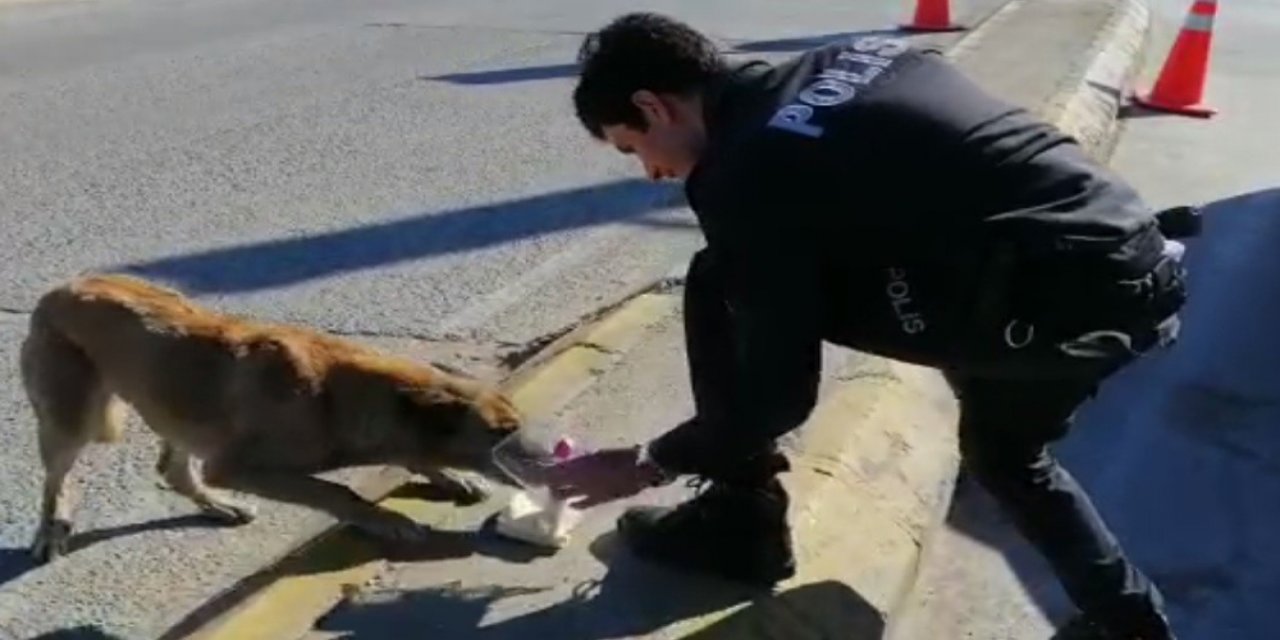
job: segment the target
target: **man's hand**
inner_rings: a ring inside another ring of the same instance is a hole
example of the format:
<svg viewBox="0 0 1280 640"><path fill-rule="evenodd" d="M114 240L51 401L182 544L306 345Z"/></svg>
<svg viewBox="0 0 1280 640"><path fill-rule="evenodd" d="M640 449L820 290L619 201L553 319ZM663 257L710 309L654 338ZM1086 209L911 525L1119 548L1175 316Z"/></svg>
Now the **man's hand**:
<svg viewBox="0 0 1280 640"><path fill-rule="evenodd" d="M553 495L563 498L579 497L571 504L578 508L587 508L637 494L645 489L663 482L667 478L658 467L641 459L639 446L627 448L606 449L578 457L559 464L549 470L548 483Z"/></svg>

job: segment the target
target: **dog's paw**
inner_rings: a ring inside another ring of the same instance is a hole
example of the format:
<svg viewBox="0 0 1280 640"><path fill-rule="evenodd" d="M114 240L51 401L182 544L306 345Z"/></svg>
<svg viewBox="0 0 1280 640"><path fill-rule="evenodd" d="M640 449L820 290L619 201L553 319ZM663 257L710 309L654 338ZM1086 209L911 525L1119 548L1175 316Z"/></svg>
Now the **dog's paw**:
<svg viewBox="0 0 1280 640"><path fill-rule="evenodd" d="M363 522L355 523L358 528L379 539L395 543L418 543L426 541L430 534L430 530L408 517L394 512L384 512L377 517Z"/></svg>
<svg viewBox="0 0 1280 640"><path fill-rule="evenodd" d="M63 520L53 520L41 526L30 548L30 553L36 562L42 564L47 563L67 553L72 528L70 522Z"/></svg>
<svg viewBox="0 0 1280 640"><path fill-rule="evenodd" d="M256 516L256 510L253 506L236 502L226 501L203 503L200 508L203 514L220 522L230 525L243 525L252 522Z"/></svg>

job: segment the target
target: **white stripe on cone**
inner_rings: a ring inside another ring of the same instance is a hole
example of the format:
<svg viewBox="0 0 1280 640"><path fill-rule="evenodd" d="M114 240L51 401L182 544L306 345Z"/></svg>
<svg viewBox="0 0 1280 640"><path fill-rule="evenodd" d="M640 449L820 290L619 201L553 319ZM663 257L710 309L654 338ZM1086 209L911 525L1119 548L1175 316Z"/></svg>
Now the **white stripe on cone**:
<svg viewBox="0 0 1280 640"><path fill-rule="evenodd" d="M1185 31L1202 32L1206 33L1211 32L1214 22L1214 15L1196 14L1193 13L1188 16L1183 28Z"/></svg>

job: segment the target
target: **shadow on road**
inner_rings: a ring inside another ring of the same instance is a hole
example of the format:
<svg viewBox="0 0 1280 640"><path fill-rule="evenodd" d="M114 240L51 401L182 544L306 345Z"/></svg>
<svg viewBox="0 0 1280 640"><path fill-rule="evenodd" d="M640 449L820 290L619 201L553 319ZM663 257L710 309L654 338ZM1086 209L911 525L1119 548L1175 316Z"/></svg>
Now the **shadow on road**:
<svg viewBox="0 0 1280 640"><path fill-rule="evenodd" d="M83 626L59 630L39 635L32 638L29 640L123 640L118 636L106 633L96 626L88 625Z"/></svg>
<svg viewBox="0 0 1280 640"><path fill-rule="evenodd" d="M184 515L93 530L73 534L69 542L68 551L69 556L92 545L118 538L142 533L192 528L209 528L230 526L212 518L197 514ZM0 586L40 566L33 561L27 547L0 549Z"/></svg>
<svg viewBox="0 0 1280 640"><path fill-rule="evenodd" d="M860 31L839 32L781 39L735 42L726 53L771 53L800 52L820 47L842 40L870 36L881 36L903 38L908 38L916 34L895 29L873 29Z"/></svg>
<svg viewBox="0 0 1280 640"><path fill-rule="evenodd" d="M285 577L335 572L379 561L404 562L423 562L479 556L496 558L509 563L526 564L546 556L547 552L530 545L513 543L497 536L492 529L493 524L491 519L479 531L458 531L431 529L427 540L417 544L393 544L373 539L358 531L346 527L331 531L312 543L304 546L302 552L285 558L275 565L247 577L217 597L202 604L160 636L161 640L176 640L188 636L210 620L230 610L260 590ZM447 501L429 485L408 483L388 494L387 498L432 501Z"/></svg>
<svg viewBox="0 0 1280 640"><path fill-rule="evenodd" d="M0 586L18 578L37 567L27 547L0 548Z"/></svg>
<svg viewBox="0 0 1280 640"><path fill-rule="evenodd" d="M777 594L768 594L735 585L664 571L617 552L614 536L610 533L593 543L591 550L610 566L602 580L577 585L571 598L533 612L480 626L492 606L498 601L542 592L546 588L493 586L468 589L456 584L415 591L388 590L366 594L340 605L318 623L315 629L351 640L401 639L405 629L418 629L435 637L489 640L521 640L540 637L567 640L601 640L609 638L642 637L674 623L746 604L737 612L686 637L699 640L727 640L751 637L765 629L775 630L771 637L789 637L786 625L794 622L807 611L822 611L829 636L852 640L880 639L885 627L877 611L848 587L837 583L809 584Z"/></svg>
<svg viewBox="0 0 1280 640"><path fill-rule="evenodd" d="M73 554L93 545L119 538L143 533L195 528L219 528L235 526L201 514L189 514L74 533L68 544L68 555ZM438 538L417 549L383 550L364 549L368 552L338 559L310 572L341 569L382 557L398 559L402 556L406 559L441 557L452 557L455 552L468 555L483 551L472 534L456 534L442 532ZM26 547L0 549L0 586L41 566L35 563ZM409 483L392 492L389 497L415 499L434 502L448 502L452 497L430 484ZM527 553L508 554L507 560L528 561Z"/></svg>
<svg viewBox="0 0 1280 640"><path fill-rule="evenodd" d="M419 80L466 85L483 86L576 77L580 67L576 62L456 73L436 76L420 76ZM876 35L906 38L923 35L918 33L894 29L875 29L871 30L842 32L771 40L728 41L723 53L729 54L768 53L797 53L848 38Z"/></svg>
<svg viewBox="0 0 1280 640"><path fill-rule="evenodd" d="M672 187L639 179L630 179L452 211L426 213L393 221L301 237L269 240L123 265L116 268L136 275L168 281L193 294L221 294L266 290L333 275L437 256L465 252L519 240L635 218L679 202L680 193Z"/></svg>
<svg viewBox="0 0 1280 640"><path fill-rule="evenodd" d="M418 79L428 81L439 81L462 85L483 85L504 84L571 77L576 75L578 68L577 64L571 63L501 69L473 72L468 72L449 74L438 76L422 76Z"/></svg>
<svg viewBox="0 0 1280 640"><path fill-rule="evenodd" d="M232 526L207 516L196 514L190 514L87 531L73 535L69 542L69 553L74 553L95 544L122 537L148 532L163 531L193 528L218 528Z"/></svg>
<svg viewBox="0 0 1280 640"><path fill-rule="evenodd" d="M757 599L752 604L701 630L687 636L682 640L739 640L743 638L778 638L801 637L838 638L844 640L880 640L885 634L885 622L879 612L858 593L843 583L831 581L798 586L770 597ZM789 627L793 624L804 627L804 633Z"/></svg>
<svg viewBox="0 0 1280 640"><path fill-rule="evenodd" d="M1121 120L1162 117L1171 118L1182 117L1169 112L1152 109L1144 106L1135 102L1127 102L1120 107L1117 113L1117 118Z"/></svg>
<svg viewBox="0 0 1280 640"><path fill-rule="evenodd" d="M1097 398L1083 408L1071 434L1056 447L1059 457L1089 492L1132 558L1163 589L1180 636L1192 640L1273 638L1280 621L1280 559L1274 544L1280 537L1280 335L1280 193L1279 189L1241 195L1206 205L1205 235L1188 242L1189 301L1183 313L1183 332L1178 345L1133 364L1103 386ZM1046 567L996 514L988 499L965 495L962 488L950 521L952 527L1003 551L1022 582L1050 617L1061 617L1061 595Z"/></svg>

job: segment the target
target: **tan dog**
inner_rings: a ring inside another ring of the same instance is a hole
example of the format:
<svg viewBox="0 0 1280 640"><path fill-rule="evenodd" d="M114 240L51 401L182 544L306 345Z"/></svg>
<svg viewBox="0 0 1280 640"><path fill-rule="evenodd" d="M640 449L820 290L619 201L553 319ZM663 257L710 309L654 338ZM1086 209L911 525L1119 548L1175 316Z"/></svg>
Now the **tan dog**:
<svg viewBox="0 0 1280 640"><path fill-rule="evenodd" d="M451 468L489 472L491 448L519 427L520 418L511 403L493 388L453 371L392 358L351 342L304 329L253 322L196 307L177 292L123 276L89 276L48 292L37 304L21 354L21 376L39 423L39 450L46 470L41 521L31 552L42 562L64 553L71 528L63 481L84 446L91 441L109 442L120 437L122 401L132 407L164 442L157 468L170 486L212 516L237 524L250 521L254 511L208 489L206 484L318 509L380 537L404 541L419 540L427 531L410 519L367 502L346 487L314 477L314 473L353 465L395 464L425 476L461 501L483 500L484 490L443 470ZM192 466L193 457L203 460L203 479Z"/></svg>

